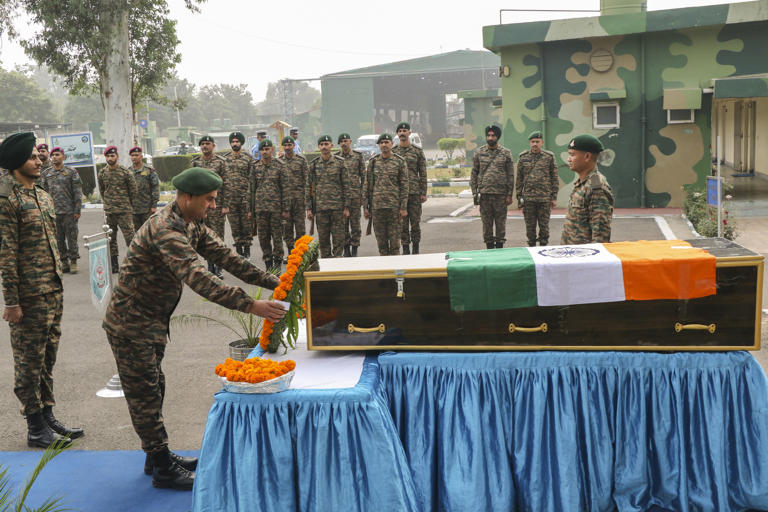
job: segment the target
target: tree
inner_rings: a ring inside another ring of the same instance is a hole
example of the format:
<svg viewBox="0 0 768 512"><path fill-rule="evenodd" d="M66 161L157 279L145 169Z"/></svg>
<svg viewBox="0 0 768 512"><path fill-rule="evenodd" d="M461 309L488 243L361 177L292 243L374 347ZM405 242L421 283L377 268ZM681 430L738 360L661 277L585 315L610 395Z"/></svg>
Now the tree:
<svg viewBox="0 0 768 512"><path fill-rule="evenodd" d="M288 91L292 91L293 108L295 113L305 112L311 109L316 101L320 99L321 95L320 91L312 87L306 82L292 81ZM259 103L256 107L257 113L262 115L267 114L283 116L283 90L280 82L270 82L268 86L265 100Z"/></svg>
<svg viewBox="0 0 768 512"><path fill-rule="evenodd" d="M440 138L437 143L438 147L441 151L445 151L448 159L452 159L453 152L466 144L464 138Z"/></svg>
<svg viewBox="0 0 768 512"><path fill-rule="evenodd" d="M64 117L67 121L72 123L73 129L87 131L89 122L100 121L105 118L104 108L99 97L95 93L87 96L83 95L78 96L70 95L67 99L64 109Z"/></svg>
<svg viewBox="0 0 768 512"><path fill-rule="evenodd" d="M230 119L232 124L249 124L254 121L256 114L252 95L247 89L247 85L218 84L209 86L203 86L198 95L201 111L209 126L213 125L213 119Z"/></svg>
<svg viewBox="0 0 768 512"><path fill-rule="evenodd" d="M55 122L57 117L54 111L52 102L47 97L45 91L38 86L31 78L18 71L7 71L0 68L0 119L5 121L34 122Z"/></svg>

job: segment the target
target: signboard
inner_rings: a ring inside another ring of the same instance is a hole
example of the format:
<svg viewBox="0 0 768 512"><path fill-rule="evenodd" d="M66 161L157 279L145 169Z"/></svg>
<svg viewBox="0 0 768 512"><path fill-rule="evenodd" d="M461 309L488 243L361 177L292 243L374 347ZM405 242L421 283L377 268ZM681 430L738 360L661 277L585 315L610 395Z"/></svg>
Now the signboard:
<svg viewBox="0 0 768 512"><path fill-rule="evenodd" d="M139 126L144 129L146 129L148 126L148 122L146 119L143 119L139 120Z"/></svg>
<svg viewBox="0 0 768 512"><path fill-rule="evenodd" d="M59 134L51 136L51 148L56 147L61 147L64 151L66 155L65 163L70 166L87 165L94 165L93 154L93 144L91 132L84 133L68 134Z"/></svg>
<svg viewBox="0 0 768 512"><path fill-rule="evenodd" d="M718 195L718 178L714 176L707 176L707 186L706 190L707 194L707 204L711 206L719 206ZM723 189L722 184L721 186L721 192Z"/></svg>
<svg viewBox="0 0 768 512"><path fill-rule="evenodd" d="M88 242L87 245L89 253L89 274L91 297L93 304L99 309L104 310L110 295L110 287L109 244L109 234L100 239Z"/></svg>

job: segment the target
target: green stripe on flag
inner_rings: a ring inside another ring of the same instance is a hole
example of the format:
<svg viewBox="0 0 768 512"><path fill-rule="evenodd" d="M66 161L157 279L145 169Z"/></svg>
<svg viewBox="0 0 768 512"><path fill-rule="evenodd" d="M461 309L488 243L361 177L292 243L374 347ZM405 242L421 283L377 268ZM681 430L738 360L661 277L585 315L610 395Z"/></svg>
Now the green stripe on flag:
<svg viewBox="0 0 768 512"><path fill-rule="evenodd" d="M463 311L497 310L537 306L537 299L536 275L533 260L528 250L524 248L508 248L477 251L448 252L447 272L452 311Z"/></svg>

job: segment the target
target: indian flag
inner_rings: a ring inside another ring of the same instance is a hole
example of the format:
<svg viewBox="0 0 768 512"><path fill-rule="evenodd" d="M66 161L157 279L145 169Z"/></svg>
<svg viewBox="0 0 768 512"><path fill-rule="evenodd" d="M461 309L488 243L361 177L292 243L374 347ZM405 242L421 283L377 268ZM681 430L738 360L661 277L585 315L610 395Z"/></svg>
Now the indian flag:
<svg viewBox="0 0 768 512"><path fill-rule="evenodd" d="M715 294L716 258L704 250L695 248L683 240L649 241L501 249L449 253L447 267L452 309L456 311L495 310L537 306L555 306L635 300L689 299L702 297Z"/></svg>

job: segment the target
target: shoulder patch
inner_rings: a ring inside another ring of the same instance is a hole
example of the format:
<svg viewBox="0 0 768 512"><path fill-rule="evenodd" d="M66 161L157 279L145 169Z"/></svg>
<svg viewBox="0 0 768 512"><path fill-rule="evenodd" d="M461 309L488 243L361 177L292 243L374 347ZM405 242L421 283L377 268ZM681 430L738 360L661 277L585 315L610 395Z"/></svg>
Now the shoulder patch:
<svg viewBox="0 0 768 512"><path fill-rule="evenodd" d="M598 174L594 174L590 179L590 188L594 190L603 188L602 187L602 182L599 175Z"/></svg>
<svg viewBox="0 0 768 512"><path fill-rule="evenodd" d="M219 160L226 161L226 158L223 156L219 154L214 154L214 158L218 158Z"/></svg>
<svg viewBox="0 0 768 512"><path fill-rule="evenodd" d="M351 152L359 155L363 155L362 154L360 151L352 149Z"/></svg>
<svg viewBox="0 0 768 512"><path fill-rule="evenodd" d="M553 152L548 150L542 149L542 152L551 156L554 158L554 156L555 156Z"/></svg>
<svg viewBox="0 0 768 512"><path fill-rule="evenodd" d="M529 153L531 151L529 150L525 150L521 152L520 152L518 156L518 157L522 157L524 155Z"/></svg>
<svg viewBox="0 0 768 512"><path fill-rule="evenodd" d="M13 187L12 183L8 180L0 180L0 197L5 198L9 197L13 191Z"/></svg>

